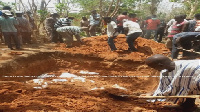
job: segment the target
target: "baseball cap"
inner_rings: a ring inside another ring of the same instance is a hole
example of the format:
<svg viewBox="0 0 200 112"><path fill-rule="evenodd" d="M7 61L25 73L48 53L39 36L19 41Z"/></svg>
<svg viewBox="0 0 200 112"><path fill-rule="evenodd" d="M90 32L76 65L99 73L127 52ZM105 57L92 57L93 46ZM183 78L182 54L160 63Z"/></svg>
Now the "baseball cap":
<svg viewBox="0 0 200 112"><path fill-rule="evenodd" d="M2 10L2 13L8 16L12 15L10 11L8 10Z"/></svg>

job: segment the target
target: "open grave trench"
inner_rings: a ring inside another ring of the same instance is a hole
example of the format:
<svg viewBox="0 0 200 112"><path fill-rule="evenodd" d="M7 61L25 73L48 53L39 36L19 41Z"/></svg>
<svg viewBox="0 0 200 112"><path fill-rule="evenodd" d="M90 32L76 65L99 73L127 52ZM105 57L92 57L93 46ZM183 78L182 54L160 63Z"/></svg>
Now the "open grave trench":
<svg viewBox="0 0 200 112"><path fill-rule="evenodd" d="M53 52L41 52L30 55L29 56L16 58L16 59L3 64L2 65L0 69L1 73L1 80L4 81L14 81L23 82L34 79L43 74L55 75L49 78L55 78L62 74L63 73L70 73L87 78L101 79L106 81L109 80L113 80L113 82L118 81L114 79L119 79L123 83L135 83L139 84L139 79L147 81L150 78L146 78L145 76L149 76L153 74L154 71L151 72L152 69L148 68L144 63L145 62L138 61L134 61L110 60L105 60L101 58L97 57L93 57L81 54L71 54L66 52L57 51ZM90 73L94 73L95 74L90 74ZM128 81L126 80L129 79Z"/></svg>
<svg viewBox="0 0 200 112"><path fill-rule="evenodd" d="M132 62L128 61L114 60L105 60L103 59L80 54L69 54L71 53L56 51L58 52L41 52L25 57L21 57L17 58L13 61L8 62L2 65L0 69L2 78L1 79L2 86L0 88L5 91L0 91L1 97L5 100L1 100L1 103L4 103L3 108L0 104L0 109L10 111L13 109L21 110L32 110L36 105L38 106L36 110L40 110L40 109L53 111L54 110L61 111L62 109L67 110L77 110L86 111L93 110L97 111L104 110L125 110L123 111L131 110L135 110L136 106L140 110L151 110L155 107L153 107L149 104L144 107L145 103L142 101L138 101L127 99L114 98L106 93L119 94L119 93L126 94L140 94L149 92L155 88L157 84L157 78L149 77L143 77L145 76L149 76L155 73L142 62L138 61ZM48 102L48 107L43 105ZM39 101L41 102L39 104L35 103ZM63 105L58 107L58 104ZM124 104L121 106L119 105Z"/></svg>
<svg viewBox="0 0 200 112"><path fill-rule="evenodd" d="M14 59L1 63L0 70L0 111L7 112L19 111L23 112L54 111L64 112L67 111L81 111L79 112L95 111L128 112L126 111L137 112L177 112L176 109L163 108L164 105L172 105L171 103L161 102L152 103L145 100L122 97L117 97L120 95L140 95L146 93L153 93L159 82L158 72L150 68L144 63L144 59L153 54L166 52L166 48L161 44L156 43L140 38L137 40L139 44L137 45L140 52L134 53L125 53L126 46L124 44L125 40L124 36L117 38L116 45L122 49L119 53L113 52L111 53L107 51L107 47L106 36L84 39L85 45L68 49L61 47L56 48L56 51L50 50L42 51L28 55L17 56ZM181 112L181 110L177 111Z"/></svg>

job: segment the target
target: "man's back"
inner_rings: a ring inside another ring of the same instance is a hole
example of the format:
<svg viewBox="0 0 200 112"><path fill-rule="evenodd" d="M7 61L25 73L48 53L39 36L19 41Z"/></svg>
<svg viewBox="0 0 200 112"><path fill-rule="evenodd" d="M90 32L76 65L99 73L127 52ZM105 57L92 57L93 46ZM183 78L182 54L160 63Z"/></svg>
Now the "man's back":
<svg viewBox="0 0 200 112"><path fill-rule="evenodd" d="M4 18L5 17L0 17L0 25L3 33L4 32L17 32L17 28L16 30L15 25L18 25L18 23L16 19L12 17Z"/></svg>
<svg viewBox="0 0 200 112"><path fill-rule="evenodd" d="M147 25L147 29L150 30L156 30L159 24L160 24L160 20L158 19L150 19L146 20Z"/></svg>
<svg viewBox="0 0 200 112"><path fill-rule="evenodd" d="M124 22L123 26L124 28L128 28L129 32L128 30L128 35L132 33L138 32L142 32L142 31L139 24L135 22L129 20L129 21Z"/></svg>

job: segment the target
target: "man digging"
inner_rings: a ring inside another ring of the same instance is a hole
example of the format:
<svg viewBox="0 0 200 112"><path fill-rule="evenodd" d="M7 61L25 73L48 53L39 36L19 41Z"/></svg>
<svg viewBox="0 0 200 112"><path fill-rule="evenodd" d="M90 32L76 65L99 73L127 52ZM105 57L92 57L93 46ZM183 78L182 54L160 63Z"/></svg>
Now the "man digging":
<svg viewBox="0 0 200 112"><path fill-rule="evenodd" d="M160 81L158 86L156 90L153 95L154 96L180 96L195 95L199 95L200 93L200 60L183 60L173 61L164 55L158 54L155 55L150 57L146 59L146 64L150 67L160 71ZM193 111L195 108L193 107L196 107L195 102L195 98L168 98L164 99L156 99L152 101L167 101L175 103L178 103L180 108L187 112Z"/></svg>

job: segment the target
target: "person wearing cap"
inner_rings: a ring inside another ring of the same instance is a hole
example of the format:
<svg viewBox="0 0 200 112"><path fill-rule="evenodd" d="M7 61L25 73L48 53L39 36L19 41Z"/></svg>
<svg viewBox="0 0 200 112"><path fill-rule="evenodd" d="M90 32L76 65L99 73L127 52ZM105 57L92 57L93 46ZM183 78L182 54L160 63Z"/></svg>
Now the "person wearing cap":
<svg viewBox="0 0 200 112"><path fill-rule="evenodd" d="M26 43L30 44L31 42L31 32L32 30L28 21L25 17L21 16L23 15L22 11L16 11L15 14L16 14L16 18L19 24L18 27L18 36L21 36L22 40L22 43L26 44L24 43Z"/></svg>
<svg viewBox="0 0 200 112"><path fill-rule="evenodd" d="M45 23L45 28L49 37L49 40L52 42L57 43L58 39L60 42L63 42L62 38L60 37L56 31L56 28L54 28L55 23L59 20L56 18L59 18L59 15L56 13L51 13L49 18L46 18Z"/></svg>
<svg viewBox="0 0 200 112"><path fill-rule="evenodd" d="M123 25L124 31L126 36L127 34L126 39L127 44L128 42L128 51L133 52L139 51L134 47L134 43L137 38L142 34L142 31L139 24L130 20L124 19L123 22L124 20ZM131 15L132 14L129 14L129 18Z"/></svg>
<svg viewBox="0 0 200 112"><path fill-rule="evenodd" d="M91 14L89 18L90 23L89 26L90 24L89 30L90 36L96 36L96 32L95 34L96 30L96 27L99 25L100 21L100 14L97 13L96 10L92 10L94 11L91 11Z"/></svg>
<svg viewBox="0 0 200 112"><path fill-rule="evenodd" d="M13 39L16 47L16 49L21 49L20 46L20 42L18 38L17 32L17 28L19 24L17 20L15 18L11 17L8 17L12 15L10 11L8 10L2 10L2 17L0 17L0 24L3 34L5 40L7 45L8 45L8 49L9 47L12 51L13 49L11 42L11 38Z"/></svg>

